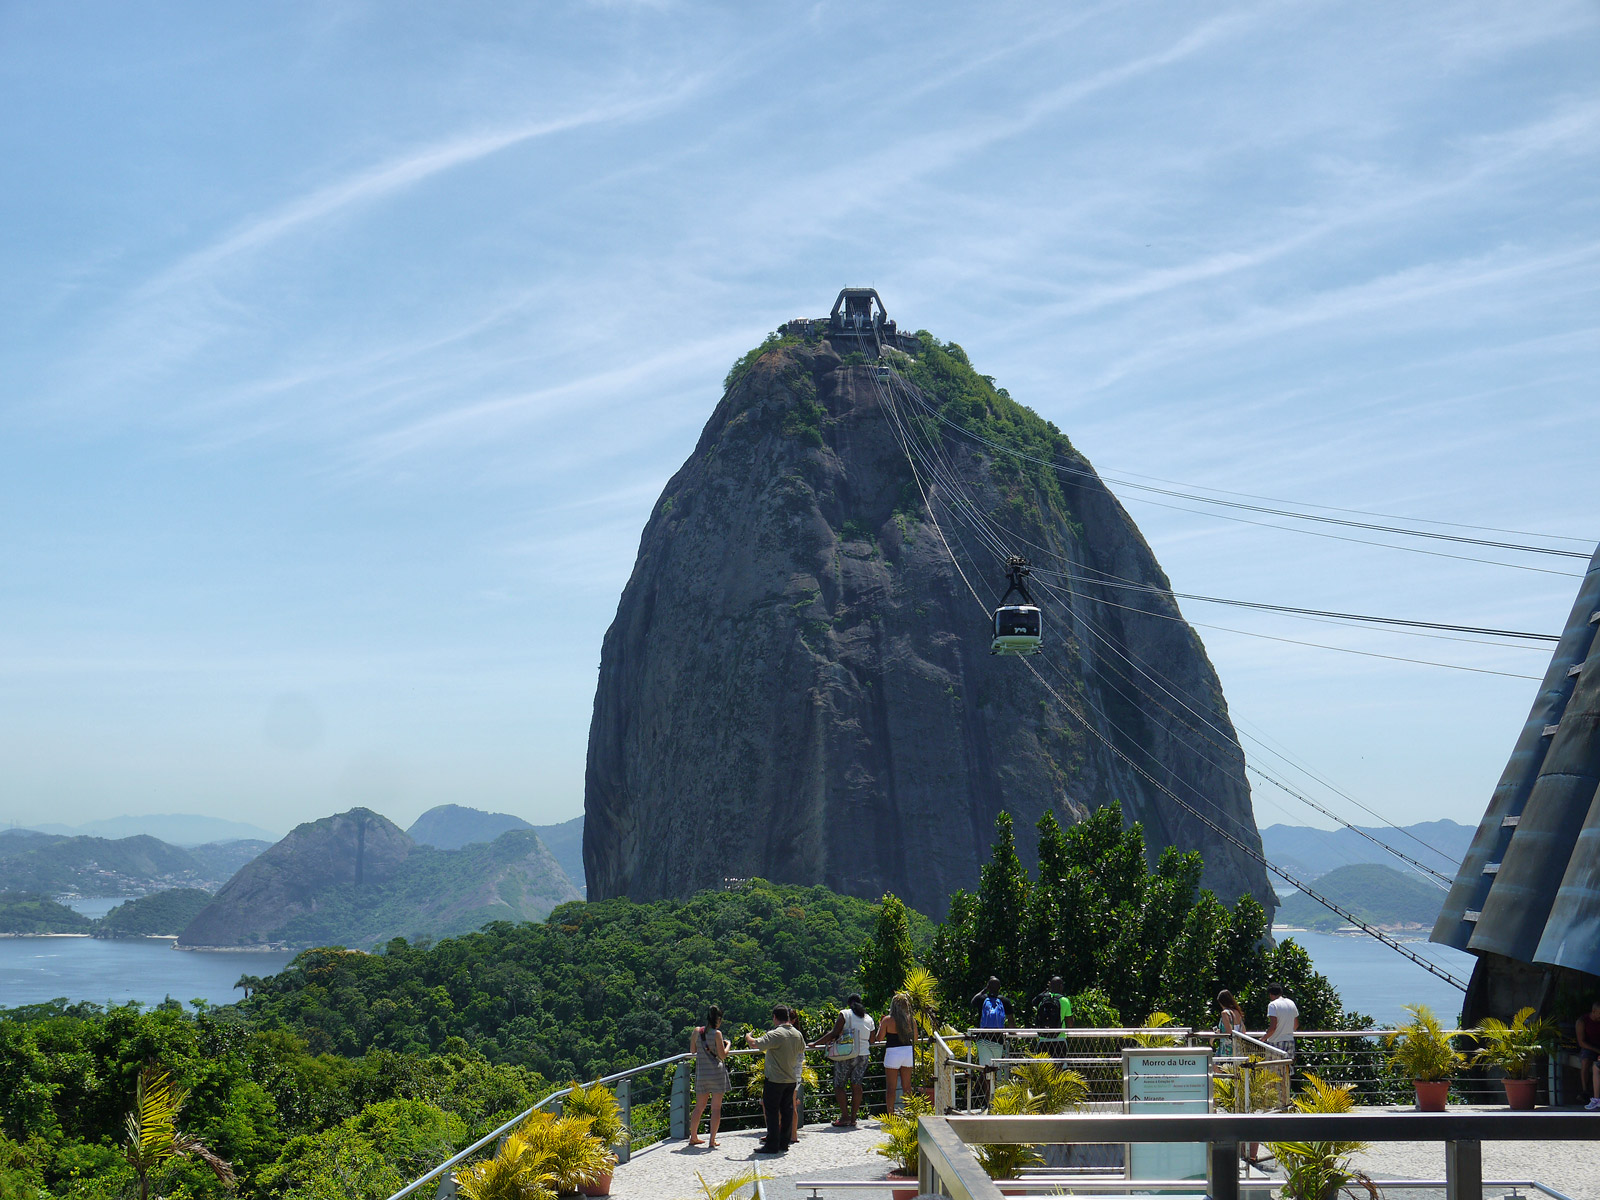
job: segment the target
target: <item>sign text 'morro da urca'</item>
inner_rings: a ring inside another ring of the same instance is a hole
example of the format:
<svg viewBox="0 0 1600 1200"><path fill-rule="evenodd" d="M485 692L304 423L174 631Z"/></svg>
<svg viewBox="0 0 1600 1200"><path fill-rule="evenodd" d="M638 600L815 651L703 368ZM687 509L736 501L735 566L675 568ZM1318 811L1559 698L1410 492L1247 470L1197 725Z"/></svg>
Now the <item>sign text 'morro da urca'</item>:
<svg viewBox="0 0 1600 1200"><path fill-rule="evenodd" d="M1131 1048L1123 1050L1124 1112L1136 1114L1206 1113L1211 1111L1210 1048L1173 1047L1169 1048ZM1204 1179L1207 1171L1206 1146L1202 1143L1137 1143L1128 1145L1125 1161L1128 1179Z"/></svg>

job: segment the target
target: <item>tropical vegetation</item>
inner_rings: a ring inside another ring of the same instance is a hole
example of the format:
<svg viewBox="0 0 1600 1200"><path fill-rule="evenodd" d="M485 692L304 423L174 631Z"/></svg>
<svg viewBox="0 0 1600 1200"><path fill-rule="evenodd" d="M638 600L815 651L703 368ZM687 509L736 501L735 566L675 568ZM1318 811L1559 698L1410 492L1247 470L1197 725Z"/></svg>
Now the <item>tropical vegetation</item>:
<svg viewBox="0 0 1600 1200"><path fill-rule="evenodd" d="M1268 1148L1285 1172L1286 1178L1282 1190L1285 1200L1335 1200L1341 1192L1354 1196L1356 1186L1366 1192L1370 1200L1378 1200L1379 1191L1366 1174L1352 1166L1352 1156L1367 1150L1366 1144L1352 1141L1313 1142L1305 1141L1268 1142ZM1352 1111L1354 1103L1351 1086L1330 1086L1313 1073L1305 1076L1305 1088L1291 1102L1295 1111L1309 1113L1339 1113Z"/></svg>
<svg viewBox="0 0 1600 1200"><path fill-rule="evenodd" d="M1411 1020L1388 1035L1389 1063L1411 1081L1434 1082L1451 1079L1465 1061L1465 1055L1458 1050L1438 1019L1427 1005L1406 1005L1404 1010L1411 1014Z"/></svg>
<svg viewBox="0 0 1600 1200"><path fill-rule="evenodd" d="M1525 1007L1517 1012L1509 1024L1493 1017L1484 1018L1476 1027L1475 1032L1481 1044L1473 1056L1473 1064L1499 1068L1508 1079L1521 1080L1532 1078L1533 1066L1538 1059L1551 1053L1557 1043L1559 1029L1554 1021L1537 1018L1535 1008Z"/></svg>

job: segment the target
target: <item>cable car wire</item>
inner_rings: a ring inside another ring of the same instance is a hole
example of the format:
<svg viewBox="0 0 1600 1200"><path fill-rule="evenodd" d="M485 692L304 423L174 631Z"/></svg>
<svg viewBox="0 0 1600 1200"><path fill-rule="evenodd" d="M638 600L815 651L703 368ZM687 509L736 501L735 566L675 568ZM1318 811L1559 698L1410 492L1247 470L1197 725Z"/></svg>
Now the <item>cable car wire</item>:
<svg viewBox="0 0 1600 1200"><path fill-rule="evenodd" d="M1450 879L1357 826L1258 767L1245 761L1241 764L1245 770L1347 828L1400 861L1424 874L1428 881L1442 888L1449 888ZM1185 698L1166 684L1170 682L1149 670L1105 633L1091 618L1072 609L1069 602L1062 601L1069 622L1063 622L1065 627L1083 623L1106 651L1122 659L1152 682L1159 689L1165 692L1192 716L1218 734L1224 732L1204 714L1195 709ZM1194 726L1147 692L1111 662L1105 664L1148 703L1155 705L1198 737L1210 743L1231 760L1233 756L1232 749ZM958 478L951 473L945 477L946 486L965 502L960 507L966 509L968 521L976 517L979 530L988 527L990 550L998 555L1005 549L998 536L1002 532L996 528L966 496ZM1233 777L1238 782L1247 783L1242 774L1234 774L1227 766L1212 759L1197 747L1175 738L1203 761ZM1109 680L1105 680L1119 696L1138 707L1138 702ZM1040 586L1061 601L1059 593L1043 580L1038 580ZM943 464L946 471L953 470L946 459ZM1175 778L1179 778L1171 767L1165 767ZM1086 601L1094 602L1094 598L1085 596ZM934 470L925 460L924 467ZM938 493L930 493L930 502ZM1160 589L1148 589L1161 595ZM1218 812L1227 812L1219 807ZM919 449L928 450L925 445Z"/></svg>
<svg viewBox="0 0 1600 1200"><path fill-rule="evenodd" d="M905 422L910 443L919 451L919 457L930 452L938 462L938 466L924 462L931 473L942 476L948 490L956 496L958 510L964 510L967 521L982 534L987 532L987 540L990 550L1002 561L1008 553L1005 538L1013 538L1055 557L1077 569L1128 583L1132 582L1066 558L1049 548L1030 541L1001 528L967 497L958 474L946 455L940 442L930 437L919 443L916 432L920 432L916 422ZM1381 823L1453 866L1454 860L1407 829L1396 825L1386 817L1342 790L1263 738L1254 735L1243 729L1243 735L1268 753L1282 760L1289 767L1302 773L1315 783L1352 804ZM1443 876L1376 838L1367 831L1310 800L1253 764L1247 762L1246 767L1248 771L1348 828L1362 837L1375 842L1401 861L1408 862L1439 880L1444 880ZM1113 641L1105 636L1086 615L1074 612L1068 605L1068 612L1075 624L1079 619L1086 622L1108 648L1124 657L1129 658ZM1179 616L1116 604L1112 601L1085 597L1092 603L1101 603L1114 607L1188 624ZM1194 710L1177 692L1167 688L1162 688L1199 719L1209 724L1205 717ZM1244 635L1272 637L1227 627L1200 625L1205 628L1212 628ZM1130 662L1148 678L1152 678L1152 669L1130 658ZM910 392L916 387L902 378L897 381ZM896 421L900 420L897 406L890 399L891 409ZM1065 579L1071 588L1071 575L1061 575ZM1429 664L1456 668L1457 664ZM1168 594L1159 589L1148 589L1157 594ZM1164 679L1159 672L1154 672L1154 679ZM1325 648L1346 651L1347 647L1330 647ZM1308 645L1323 646L1319 643L1298 643ZM1427 660L1407 660L1420 663ZM1423 633L1415 636L1431 636ZM1294 641L1294 639L1271 639ZM1401 629L1393 632L1406 632ZM1143 588L1147 585L1137 585Z"/></svg>
<svg viewBox="0 0 1600 1200"><path fill-rule="evenodd" d="M1306 804L1323 815L1349 828L1358 835L1403 862L1424 874L1430 881L1441 887L1447 887L1450 881L1440 873L1382 841L1367 831L1346 821L1335 813L1267 773L1250 764L1246 763L1244 769ZM1089 626L1091 631L1107 650L1121 657L1158 687L1165 691L1194 717L1214 730L1221 732L1206 716L1193 708L1181 695L1167 687L1148 670L1134 658L1125 652L1097 627L1093 621L1082 614L1074 613L1068 605L1068 614L1072 619L1069 625L1076 624L1081 621ZM959 506L968 510L966 516L969 521L977 517L976 528L980 531L980 535L986 532L985 527L993 524L965 497L958 479L954 477L953 470L947 460L942 464L946 471L941 471L935 466L925 461L924 466L932 475L936 476L950 472L946 477L947 485L954 494L966 502ZM1159 701L1152 697L1135 681L1130 678L1112 663L1108 663L1114 672L1137 691L1146 701L1155 705L1197 736L1210 742L1224 753L1231 760L1233 756L1229 747L1225 746L1207 735L1203 731L1196 729L1181 717ZM1198 747L1184 743L1180 740L1180 744L1185 744L1188 749L1200 759L1221 770L1227 771L1226 767L1212 759L1201 751ZM994 530L988 530L989 548L998 556L1004 552L1004 545L994 537ZM1109 680L1105 681L1124 699L1136 704L1130 696ZM931 504L936 493L925 491L926 502ZM1286 758L1285 761L1301 770L1306 769ZM899 421L899 415L897 411L892 411L892 415L898 425ZM1401 830L1424 846L1428 845L1421 842L1408 832ZM1428 847L1431 851L1444 857L1436 848ZM918 450L927 450L933 448L929 446L920 446ZM1358 806L1371 813L1371 810L1357 802ZM1178 778L1172 768L1166 767L1168 771ZM908 439L914 443L917 439L913 435ZM949 543L945 541L946 548L949 553ZM1146 589L1159 593L1159 589ZM1051 593L1055 592L1055 588L1048 588ZM1331 790L1338 791L1325 783ZM907 449L903 443L902 450ZM1136 609L1131 611L1145 612ZM910 432L902 429L902 433ZM1093 598L1085 597L1093 602ZM1218 812L1226 812L1219 808ZM943 458L941 454L937 457ZM1244 782L1241 777L1239 781Z"/></svg>
<svg viewBox="0 0 1600 1200"><path fill-rule="evenodd" d="M1511 549L1515 551L1588 559L1592 556L1586 553L1502 542L1328 518L1245 505L1101 476L1091 469L1073 468L1006 445L968 429L947 417L924 398L916 395L915 400L935 419L957 431L965 437L1017 458L1038 464L1058 473L1199 502L1241 508L1253 508L1268 514L1420 537ZM1324 531L1304 529L1220 513L1209 513L1140 496L1130 498L1160 507L1242 523L1347 542L1528 571L1578 578L1579 574L1534 566L1347 536Z"/></svg>
<svg viewBox="0 0 1600 1200"><path fill-rule="evenodd" d="M1052 686L1031 661L1024 659L1024 663L1039 682L1078 723L1114 755L1175 803L1262 866L1378 940L1440 978L1465 991L1466 983L1409 949L1269 861L1264 856L1184 800L1123 752L1092 722ZM909 446L902 444L929 517L951 561L976 603L987 613L987 608L953 553L939 523ZM1108 724L1117 732L1127 734L1108 719Z"/></svg>

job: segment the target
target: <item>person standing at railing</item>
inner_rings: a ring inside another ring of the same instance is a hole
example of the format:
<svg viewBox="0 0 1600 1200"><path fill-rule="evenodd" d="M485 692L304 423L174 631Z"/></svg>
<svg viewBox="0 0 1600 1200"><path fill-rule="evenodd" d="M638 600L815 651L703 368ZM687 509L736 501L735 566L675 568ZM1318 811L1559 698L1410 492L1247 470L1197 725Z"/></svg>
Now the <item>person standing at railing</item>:
<svg viewBox="0 0 1600 1200"><path fill-rule="evenodd" d="M1218 994L1216 1001L1220 1013L1217 1031L1221 1036L1218 1045L1219 1057L1231 1058L1239 1056L1239 1051L1234 1038L1235 1034L1245 1032L1245 1018L1231 990L1223 989Z"/></svg>
<svg viewBox="0 0 1600 1200"><path fill-rule="evenodd" d="M900 1096L908 1095L914 1061L917 1029L908 994L900 991L892 998L890 1010L878 1024L875 1038L885 1043L884 1063L886 1086L886 1113L893 1113L897 1107L897 1089Z"/></svg>
<svg viewBox="0 0 1600 1200"><path fill-rule="evenodd" d="M1036 1028L1043 1030L1062 1030L1072 1027L1072 1009L1070 997L1065 994L1065 982L1059 975L1052 977L1045 989L1031 1000L1029 1006L1035 1015ZM1043 1038L1040 1042L1040 1049L1054 1057L1064 1057L1066 1048L1065 1040L1060 1038Z"/></svg>
<svg viewBox="0 0 1600 1200"><path fill-rule="evenodd" d="M764 1077L762 1101L766 1124L766 1136L756 1149L757 1154L786 1154L793 1135L794 1113L793 1096L802 1069L806 1045L803 1036L790 1024L787 1005L777 1005L772 1010L773 1028L758 1038L754 1033L746 1033L747 1045L764 1051Z"/></svg>
<svg viewBox="0 0 1600 1200"><path fill-rule="evenodd" d="M980 1036L975 1039L979 1067L984 1074L985 1087L988 1091L995 1071L993 1059L1004 1056L1004 1030L1013 1023L1004 998L1000 992L1000 980L992 975L985 988L972 998L971 1006L977 1016L979 1030L997 1030L992 1036Z"/></svg>
<svg viewBox="0 0 1600 1200"><path fill-rule="evenodd" d="M697 1100L690 1126L689 1146L702 1145L698 1132L701 1116L710 1102L709 1149L718 1148L717 1135L720 1122L720 1111L724 1095L729 1089L729 1074L725 1062L729 1047L727 1041L720 1031L721 1009L713 1004L707 1011L705 1024L691 1034L690 1051L695 1057L695 1085Z"/></svg>
<svg viewBox="0 0 1600 1200"><path fill-rule="evenodd" d="M1587 1111L1600 1111L1600 1000L1595 1000L1588 1014L1578 1017L1575 1023L1575 1036L1579 1047L1581 1087L1590 1091L1591 1097L1585 1106Z"/></svg>
<svg viewBox="0 0 1600 1200"><path fill-rule="evenodd" d="M854 1128L858 1123L858 1112L864 1113L864 1081L875 1023L866 1010L858 993L847 996L847 1008L841 1009L830 1032L811 1044L815 1047L825 1047L833 1067L834 1087L840 1115L832 1124L840 1128Z"/></svg>
<svg viewBox="0 0 1600 1200"><path fill-rule="evenodd" d="M1281 1072L1282 1105L1287 1106L1290 1093L1290 1083L1295 1053L1295 1032L1298 1028L1299 1014L1294 1001L1286 996L1281 985L1275 983L1268 986L1268 1025L1262 1039L1283 1054L1283 1059L1267 1064Z"/></svg>

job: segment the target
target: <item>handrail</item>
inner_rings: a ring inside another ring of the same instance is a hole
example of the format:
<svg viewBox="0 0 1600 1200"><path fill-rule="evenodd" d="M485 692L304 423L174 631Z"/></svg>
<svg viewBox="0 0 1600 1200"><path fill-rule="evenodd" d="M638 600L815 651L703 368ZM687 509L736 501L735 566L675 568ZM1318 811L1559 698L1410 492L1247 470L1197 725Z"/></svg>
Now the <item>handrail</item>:
<svg viewBox="0 0 1600 1200"><path fill-rule="evenodd" d="M487 1135L411 1182L391 1196L388 1200L400 1200L459 1164L473 1154L510 1132L534 1113L543 1109L547 1105L570 1094L574 1089L568 1086L550 1094L525 1111L512 1118ZM586 1086L609 1085L648 1071L690 1060L694 1057L687 1053L681 1053L596 1079Z"/></svg>

